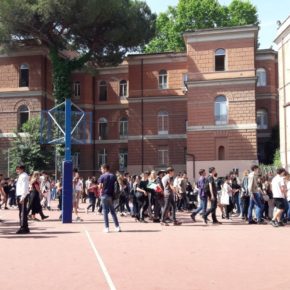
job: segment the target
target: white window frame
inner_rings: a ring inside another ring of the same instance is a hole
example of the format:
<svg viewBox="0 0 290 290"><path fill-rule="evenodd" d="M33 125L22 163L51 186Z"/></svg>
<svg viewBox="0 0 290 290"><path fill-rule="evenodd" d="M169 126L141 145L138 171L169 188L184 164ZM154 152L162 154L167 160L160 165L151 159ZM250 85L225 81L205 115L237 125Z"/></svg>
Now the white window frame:
<svg viewBox="0 0 290 290"><path fill-rule="evenodd" d="M100 118L98 122L98 134L99 140L106 140L108 137L108 122L106 118ZM105 136L102 136L101 133L101 126L102 124L106 124L106 127Z"/></svg>
<svg viewBox="0 0 290 290"><path fill-rule="evenodd" d="M128 149L120 149L119 154L119 171L123 171L127 170L128 162Z"/></svg>
<svg viewBox="0 0 290 290"><path fill-rule="evenodd" d="M159 84L159 89L168 89L168 73L167 71L163 69L164 70L160 70L159 72L159 76L158 80Z"/></svg>
<svg viewBox="0 0 290 290"><path fill-rule="evenodd" d="M160 146L158 149L158 162L159 166L168 166L169 162L169 150L167 146Z"/></svg>
<svg viewBox="0 0 290 290"><path fill-rule="evenodd" d="M268 114L267 110L263 109L259 109L257 112L257 117L256 115L257 121L257 129L268 129L269 125L269 121ZM258 121L260 120L261 122Z"/></svg>
<svg viewBox="0 0 290 290"><path fill-rule="evenodd" d="M267 73L266 69L262 68L258 68L256 71L257 83L257 87L263 87L267 86Z"/></svg>
<svg viewBox="0 0 290 290"><path fill-rule="evenodd" d="M101 149L98 153L98 168L100 168L102 164L106 164L107 162L107 153L105 148L103 148L101 152Z"/></svg>
<svg viewBox="0 0 290 290"><path fill-rule="evenodd" d="M24 104L22 105L20 105L17 111L18 122L17 123L18 131L21 131L21 129L24 123L27 123L25 122L21 124L21 114L26 114L28 115L27 120L27 122L30 118L30 111L28 106Z"/></svg>
<svg viewBox="0 0 290 290"><path fill-rule="evenodd" d="M125 139L128 138L128 119L124 117L120 119L119 124L119 135L121 139Z"/></svg>
<svg viewBox="0 0 290 290"><path fill-rule="evenodd" d="M226 97L222 95L218 96L217 96L215 100L214 107L215 124L218 125L223 125L228 124L228 102ZM220 109L218 110L217 108L219 105L220 107L222 103L225 107L226 114L222 115L220 114L218 116L217 111L221 111ZM220 98L224 98L224 101L220 101L217 99L222 99ZM223 116L225 117L223 118L222 116Z"/></svg>
<svg viewBox="0 0 290 290"><path fill-rule="evenodd" d="M220 72L225 71L226 71L226 50L222 48L219 48L215 50L215 71L217 72L222 71ZM217 70L216 61L217 63L217 57L221 57L222 55L224 58L224 69L222 70L218 69L220 70Z"/></svg>
<svg viewBox="0 0 290 290"><path fill-rule="evenodd" d="M168 134L169 132L169 116L168 112L164 111L160 111L157 118L158 120L158 134L162 135L163 134Z"/></svg>
<svg viewBox="0 0 290 290"><path fill-rule="evenodd" d="M29 87L30 79L29 81L30 77L29 65L24 63L25 64L21 64L19 68L19 87ZM22 71L27 71L27 85L23 85L21 84L22 80Z"/></svg>
<svg viewBox="0 0 290 290"><path fill-rule="evenodd" d="M125 80L121 80L119 84L119 96L122 97L128 97L128 81Z"/></svg>

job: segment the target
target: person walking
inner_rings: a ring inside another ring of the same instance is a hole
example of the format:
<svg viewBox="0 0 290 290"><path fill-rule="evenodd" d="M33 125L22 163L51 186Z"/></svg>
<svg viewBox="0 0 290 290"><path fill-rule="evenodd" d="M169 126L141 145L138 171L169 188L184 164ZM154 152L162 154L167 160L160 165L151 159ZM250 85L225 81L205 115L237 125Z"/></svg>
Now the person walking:
<svg viewBox="0 0 290 290"><path fill-rule="evenodd" d="M110 173L110 168L108 164L104 164L101 166L101 170L102 174L98 180L101 194L101 203L102 203L104 219L105 227L103 231L106 233L109 233L109 220L108 215L110 211L111 214L115 225L115 229L116 233L121 231L116 213L114 207L113 202L113 198L115 187L115 185L117 181L116 177L114 174Z"/></svg>
<svg viewBox="0 0 290 290"><path fill-rule="evenodd" d="M191 215L192 220L195 222L196 220L195 218L198 213L202 211L202 214L205 215L207 207L207 201L208 197L206 195L205 191L206 173L205 169L200 169L199 172L200 177L197 183L198 192L200 201L199 206L199 207L192 212Z"/></svg>
<svg viewBox="0 0 290 290"><path fill-rule="evenodd" d="M271 225L275 227L284 226L284 225L281 220L282 215L285 209L285 200L287 192L287 188L284 179L286 174L286 170L283 168L279 168L278 167L276 176L273 178L272 183L272 189L274 201L276 209L276 210L271 221Z"/></svg>
<svg viewBox="0 0 290 290"><path fill-rule="evenodd" d="M206 194L209 198L211 202L211 206L210 207L203 216L204 221L207 225L208 220L207 218L211 213L212 217L212 223L215 224L220 224L222 223L218 221L216 216L217 202L217 190L214 178L214 174L216 173L216 169L214 167L210 167L212 168L209 168L209 175L206 182L205 190Z"/></svg>
<svg viewBox="0 0 290 290"><path fill-rule="evenodd" d="M262 206L259 194L258 179L259 168L256 164L251 167L251 172L248 176L248 191L250 196L250 200L248 212L248 223L251 224L265 224L262 220ZM255 206L256 212L256 216L257 222L253 220L252 215L252 213Z"/></svg>
<svg viewBox="0 0 290 290"><path fill-rule="evenodd" d="M168 167L166 172L168 173L162 178L162 183L164 190L164 204L162 208L161 224L166 226L170 225L166 222L170 209L170 207L172 207L172 211L173 225L177 226L182 224L181 222L176 219L176 205L174 197L175 193L175 189L173 185L174 170L172 167Z"/></svg>
<svg viewBox="0 0 290 290"><path fill-rule="evenodd" d="M28 218L27 205L29 193L29 177L27 173L25 171L25 167L24 165L20 165L16 167L16 172L18 175L18 177L16 185L16 191L17 201L19 212L20 227L16 234L26 234L30 233L30 231L28 225Z"/></svg>

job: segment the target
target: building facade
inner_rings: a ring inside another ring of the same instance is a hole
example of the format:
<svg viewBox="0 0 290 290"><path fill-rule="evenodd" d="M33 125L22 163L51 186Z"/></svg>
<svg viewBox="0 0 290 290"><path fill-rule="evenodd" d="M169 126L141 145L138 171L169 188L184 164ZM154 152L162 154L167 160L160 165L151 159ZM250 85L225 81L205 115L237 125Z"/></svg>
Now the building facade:
<svg viewBox="0 0 290 290"><path fill-rule="evenodd" d="M280 26L277 33L277 37L274 42L277 44L278 50L279 76L279 104L280 126L280 146L281 160L283 167L287 168L288 172L290 169L289 163L290 159L290 15Z"/></svg>
<svg viewBox="0 0 290 290"><path fill-rule="evenodd" d="M257 50L258 27L253 26L223 28L190 32L185 33L186 53L143 54L129 55L123 63L117 67L100 68L95 76L79 71L73 73L73 92L72 101L86 111L92 112L93 117L92 144L72 147L76 163L83 175L94 174L101 163L107 162L111 164L113 170L128 171L132 173L139 173L144 170L163 169L170 165L178 171L187 170L191 178L196 177L199 169L216 166L221 176L236 167L241 172L255 162L266 162L271 150L271 131L278 123L277 68L277 53L272 50ZM45 51L37 48L3 54L0 58L0 125L1 171L7 171L8 148L14 131L28 118L53 105L50 64ZM22 81L28 74L28 82Z"/></svg>

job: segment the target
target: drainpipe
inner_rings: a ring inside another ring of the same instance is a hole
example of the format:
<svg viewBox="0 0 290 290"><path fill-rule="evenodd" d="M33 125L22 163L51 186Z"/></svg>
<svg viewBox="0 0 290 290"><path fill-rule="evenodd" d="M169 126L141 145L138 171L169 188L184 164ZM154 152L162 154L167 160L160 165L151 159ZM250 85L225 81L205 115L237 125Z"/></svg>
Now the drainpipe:
<svg viewBox="0 0 290 290"><path fill-rule="evenodd" d="M192 158L193 165L192 166L192 171L193 173L192 180L195 180L195 155L194 154L186 153L186 156L188 156Z"/></svg>
<svg viewBox="0 0 290 290"><path fill-rule="evenodd" d="M143 69L144 65L144 61L142 57L141 62L141 137L142 135L141 144L141 170L143 173L144 169L144 104L143 100L144 94L144 71Z"/></svg>
<svg viewBox="0 0 290 290"><path fill-rule="evenodd" d="M288 171L288 152L287 131L287 107L288 107L286 103L286 86L285 81L286 83L285 76L285 53L284 48L285 50L284 43L284 38L282 38L282 74L283 84L284 106L283 104L284 110L284 135L285 141L284 139L285 151L285 167Z"/></svg>
<svg viewBox="0 0 290 290"><path fill-rule="evenodd" d="M95 121L96 109L96 95L95 97L96 91L96 78L94 75L92 78L92 98L93 104L92 121L93 119L92 126L92 133L93 151L92 165L93 171L93 175L97 174L96 173L95 165L96 157L96 146L95 142L96 138L95 133L96 125Z"/></svg>

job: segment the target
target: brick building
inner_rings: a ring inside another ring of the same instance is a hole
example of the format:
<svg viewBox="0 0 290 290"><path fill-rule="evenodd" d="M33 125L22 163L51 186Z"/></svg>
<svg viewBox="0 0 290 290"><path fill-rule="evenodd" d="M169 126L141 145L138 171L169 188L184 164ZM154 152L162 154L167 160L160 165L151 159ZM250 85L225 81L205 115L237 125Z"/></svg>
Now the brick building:
<svg viewBox="0 0 290 290"><path fill-rule="evenodd" d="M184 39L187 49L184 53L143 54L131 55L119 66L99 69L95 76L79 71L73 74L73 82L74 94L71 101L93 114L93 144L89 145L73 146L74 159L84 175L92 174L102 162L111 163L114 170L129 171L134 174L149 169L160 169L172 165L179 171L187 169L190 176L195 176L200 167L216 166L221 175L236 167L241 171L259 159L265 162L271 150L271 129L278 124L277 87L277 56L274 50L257 50L257 38L258 28L254 26L238 27L195 31L184 33ZM7 171L7 150L9 142L13 136L12 132L28 118L53 105L50 64L45 50L40 48L20 48L0 56L0 129L1 171Z"/></svg>

